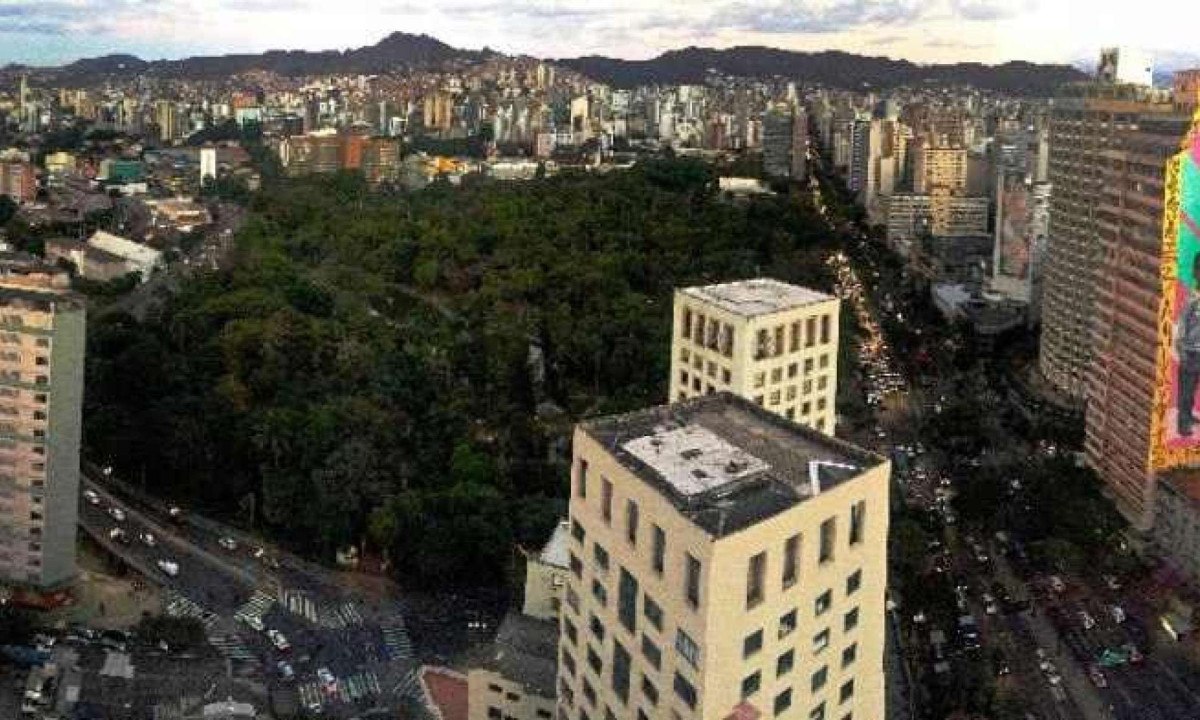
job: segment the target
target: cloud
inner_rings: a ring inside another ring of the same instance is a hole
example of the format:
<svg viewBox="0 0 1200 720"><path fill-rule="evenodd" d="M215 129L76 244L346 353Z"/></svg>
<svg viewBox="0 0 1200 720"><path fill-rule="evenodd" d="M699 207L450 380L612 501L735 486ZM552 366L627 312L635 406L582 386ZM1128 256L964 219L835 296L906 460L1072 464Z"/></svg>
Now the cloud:
<svg viewBox="0 0 1200 720"><path fill-rule="evenodd" d="M951 15L958 19L976 22L992 22L1020 17L1029 13L1036 9L1037 4L1036 0L950 0L950 7Z"/></svg>
<svg viewBox="0 0 1200 720"><path fill-rule="evenodd" d="M886 26L895 27L909 25L926 15L929 4L920 0L777 0L773 2L737 2L719 10L704 24L713 27L771 34L814 33L835 33L868 26Z"/></svg>

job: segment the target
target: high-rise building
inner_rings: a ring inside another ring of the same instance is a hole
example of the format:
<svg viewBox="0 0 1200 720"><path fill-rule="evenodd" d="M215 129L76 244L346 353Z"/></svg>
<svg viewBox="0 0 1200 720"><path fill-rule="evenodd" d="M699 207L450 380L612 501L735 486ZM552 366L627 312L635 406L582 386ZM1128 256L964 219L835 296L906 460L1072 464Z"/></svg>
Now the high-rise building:
<svg viewBox="0 0 1200 720"><path fill-rule="evenodd" d="M914 242L925 236L948 237L978 236L987 234L989 203L988 198L958 196L943 192L935 194L895 193L888 197L884 205L888 244L900 254L907 256L913 248Z"/></svg>
<svg viewBox="0 0 1200 720"><path fill-rule="evenodd" d="M838 366L840 299L819 292L770 279L759 279L682 289L675 293L670 399L674 401L728 390L791 420L831 435L835 431Z"/></svg>
<svg viewBox="0 0 1200 720"><path fill-rule="evenodd" d="M1095 289L1089 340L1091 351L1086 375L1085 458L1107 487L1119 510L1138 528L1147 529L1152 525L1157 482L1150 466L1151 418L1155 401L1159 339L1159 301L1162 291L1161 263L1164 209L1164 174L1168 160L1178 152L1191 124L1189 115L1131 114L1126 127L1112 136L1099 155L1104 162L1098 166L1100 191L1095 201L1095 225L1099 250L1095 272L1090 280Z"/></svg>
<svg viewBox="0 0 1200 720"><path fill-rule="evenodd" d="M883 718L886 560L889 466L886 460L790 422L732 394L724 393L583 423L575 431L570 516L569 571L560 628L558 690L560 716L724 720L728 718Z"/></svg>
<svg viewBox="0 0 1200 720"><path fill-rule="evenodd" d="M19 204L29 202L36 198L37 186L35 168L31 163L24 161L0 161L0 195L6 195Z"/></svg>
<svg viewBox="0 0 1200 720"><path fill-rule="evenodd" d="M75 546L79 485L79 458L86 312L83 298L71 291L69 273L25 254L7 253L0 256L0 404L3 453L0 457L0 580L43 588L57 586L75 574Z"/></svg>
<svg viewBox="0 0 1200 720"><path fill-rule="evenodd" d="M1111 150L1119 146L1119 137L1135 129L1140 117L1173 113L1174 109L1168 94L1137 86L1090 83L1071 86L1055 103L1050 122L1050 181L1053 187L1043 280L1041 341L1038 368L1051 385L1072 401L1081 402L1085 396L1087 368L1094 350L1091 326L1095 313L1093 305L1098 282L1097 271L1105 255L1098 219L1105 192L1104 174Z"/></svg>
<svg viewBox="0 0 1200 720"><path fill-rule="evenodd" d="M916 142L912 155L913 163L913 191L919 194L930 194L940 190L955 195L962 195L966 193L968 176L968 153L964 147L941 147L933 145L925 138Z"/></svg>
<svg viewBox="0 0 1200 720"><path fill-rule="evenodd" d="M764 173L770 178L786 178L801 180L806 176L808 143L807 117L803 109L796 105L784 103L776 103L765 112L763 118L763 153Z"/></svg>
<svg viewBox="0 0 1200 720"><path fill-rule="evenodd" d="M997 181L995 208L995 240L991 289L1010 299L1026 304L1030 309L1030 319L1037 319L1038 289L1049 224L1049 209L1051 190L1049 183L1033 181L1031 175L1021 170L1002 170Z"/></svg>
<svg viewBox="0 0 1200 720"><path fill-rule="evenodd" d="M216 179L217 175L218 166L217 157L217 149L214 147L205 147L200 149L199 154L199 166L200 182L203 183L206 178Z"/></svg>

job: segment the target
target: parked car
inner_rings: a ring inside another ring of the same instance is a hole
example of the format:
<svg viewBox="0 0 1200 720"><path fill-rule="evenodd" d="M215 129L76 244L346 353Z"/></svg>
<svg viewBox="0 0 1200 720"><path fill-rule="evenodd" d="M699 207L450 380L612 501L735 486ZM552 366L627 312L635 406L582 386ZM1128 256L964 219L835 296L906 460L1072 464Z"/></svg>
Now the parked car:
<svg viewBox="0 0 1200 720"><path fill-rule="evenodd" d="M139 535L139 540L144 544L149 547L155 547L157 543L155 536L149 532L144 532Z"/></svg>
<svg viewBox="0 0 1200 720"><path fill-rule="evenodd" d="M317 670L317 677L321 684L323 690L327 693L334 693L337 689L337 680L329 669L325 667L322 667Z"/></svg>
<svg viewBox="0 0 1200 720"><path fill-rule="evenodd" d="M266 632L268 637L276 649L281 652L287 652L291 647L291 645L283 634L277 630L273 629L268 629Z"/></svg>
<svg viewBox="0 0 1200 720"><path fill-rule="evenodd" d="M294 678L295 672L290 663L281 660L277 663L277 667L281 676L286 680L290 680Z"/></svg>
<svg viewBox="0 0 1200 720"><path fill-rule="evenodd" d="M1099 688L1106 688L1108 685L1107 680L1103 672L1098 665L1093 664L1088 666L1088 675L1092 682Z"/></svg>
<svg viewBox="0 0 1200 720"><path fill-rule="evenodd" d="M1121 606L1117 605L1112 605L1110 608L1110 614L1115 622L1119 624L1123 623L1127 617L1125 612Z"/></svg>
<svg viewBox="0 0 1200 720"><path fill-rule="evenodd" d="M83 494L85 498L88 503L94 506L99 506L101 501L97 493L89 489L85 489Z"/></svg>
<svg viewBox="0 0 1200 720"><path fill-rule="evenodd" d="M111 541L124 544L128 542L128 537L125 531L120 528L112 528L109 532L109 538Z"/></svg>
<svg viewBox="0 0 1200 720"><path fill-rule="evenodd" d="M159 559L156 564L159 569L170 577L176 577L179 572L179 566L177 562L163 559Z"/></svg>
<svg viewBox="0 0 1200 720"><path fill-rule="evenodd" d="M1096 620L1086 611L1081 610L1078 614L1078 617L1084 630L1090 630L1096 627Z"/></svg>
<svg viewBox="0 0 1200 720"><path fill-rule="evenodd" d="M1065 592L1066 586L1064 582L1058 575L1051 575L1048 579L1051 589L1057 593Z"/></svg>
<svg viewBox="0 0 1200 720"><path fill-rule="evenodd" d="M110 516L115 520L119 522L124 522L126 518L126 514L121 508L113 507L108 510Z"/></svg>
<svg viewBox="0 0 1200 720"><path fill-rule="evenodd" d="M219 539L219 545L224 549L230 551L235 551L238 547L236 542L233 538L227 537L223 537Z"/></svg>

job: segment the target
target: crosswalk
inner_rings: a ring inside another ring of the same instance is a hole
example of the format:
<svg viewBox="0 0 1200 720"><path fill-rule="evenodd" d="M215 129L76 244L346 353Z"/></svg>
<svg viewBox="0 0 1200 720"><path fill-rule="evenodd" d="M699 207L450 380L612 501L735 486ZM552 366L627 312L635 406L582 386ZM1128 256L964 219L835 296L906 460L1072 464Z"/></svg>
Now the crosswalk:
<svg viewBox="0 0 1200 720"><path fill-rule="evenodd" d="M319 682L313 681L297 685L297 691L300 697L301 704L305 707L314 707L323 704L327 701L340 701L344 703L351 703L381 695L383 691L377 674L370 671L364 671L337 680L335 688L332 692L327 693Z"/></svg>
<svg viewBox="0 0 1200 720"><path fill-rule="evenodd" d="M208 636L209 643L223 655L234 660L255 660L258 656L235 634L215 634Z"/></svg>
<svg viewBox="0 0 1200 720"><path fill-rule="evenodd" d="M392 694L398 697L414 698L423 699L423 693L420 686L420 668L409 671L393 690Z"/></svg>
<svg viewBox="0 0 1200 720"><path fill-rule="evenodd" d="M245 604L238 608L234 615L235 619L244 623L253 625L260 623L264 615L269 611L276 601L274 596L262 590L257 590Z"/></svg>
<svg viewBox="0 0 1200 720"><path fill-rule="evenodd" d="M411 640L403 623L397 620L391 623L383 625L381 629L385 645L389 658L395 660L411 659L413 655L413 649Z"/></svg>
<svg viewBox="0 0 1200 720"><path fill-rule="evenodd" d="M346 601L338 603L319 603L302 591L284 590L281 594L279 602L290 612L303 618L316 625L327 628L337 630L356 625L360 625L365 621L357 603Z"/></svg>
<svg viewBox="0 0 1200 720"><path fill-rule="evenodd" d="M280 601L288 611L316 624L318 619L317 604L313 599L309 597L304 593L292 590L284 590L280 599Z"/></svg>
<svg viewBox="0 0 1200 720"><path fill-rule="evenodd" d="M166 615L174 617L189 617L199 619L207 632L217 622L218 616L214 613L205 609L193 601L175 591L167 591Z"/></svg>

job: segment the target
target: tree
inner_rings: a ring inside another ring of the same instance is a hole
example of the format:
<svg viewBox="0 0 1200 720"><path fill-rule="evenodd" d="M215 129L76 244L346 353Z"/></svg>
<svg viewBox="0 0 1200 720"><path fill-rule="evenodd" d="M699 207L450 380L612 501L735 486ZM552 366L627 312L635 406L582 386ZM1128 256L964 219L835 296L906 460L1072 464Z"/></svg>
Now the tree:
<svg viewBox="0 0 1200 720"><path fill-rule="evenodd" d="M0 225L5 225L15 216L18 209L17 203L8 195L0 194Z"/></svg>

